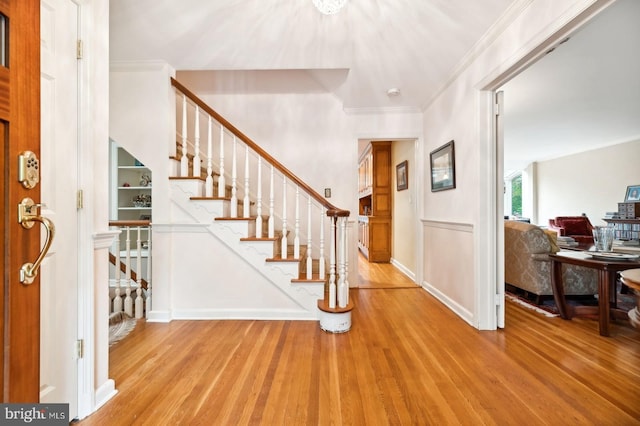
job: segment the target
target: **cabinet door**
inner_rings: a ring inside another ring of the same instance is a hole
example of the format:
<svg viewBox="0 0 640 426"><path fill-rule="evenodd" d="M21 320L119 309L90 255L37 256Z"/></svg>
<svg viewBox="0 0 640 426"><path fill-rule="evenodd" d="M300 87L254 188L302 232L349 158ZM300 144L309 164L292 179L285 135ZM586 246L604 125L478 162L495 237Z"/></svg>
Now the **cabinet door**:
<svg viewBox="0 0 640 426"><path fill-rule="evenodd" d="M389 262L391 255L391 222L390 218L372 218L369 223L368 257L370 262Z"/></svg>
<svg viewBox="0 0 640 426"><path fill-rule="evenodd" d="M374 216L390 216L392 212L391 185L391 154L390 143L386 143L382 145L375 145L373 149L373 194L372 207Z"/></svg>

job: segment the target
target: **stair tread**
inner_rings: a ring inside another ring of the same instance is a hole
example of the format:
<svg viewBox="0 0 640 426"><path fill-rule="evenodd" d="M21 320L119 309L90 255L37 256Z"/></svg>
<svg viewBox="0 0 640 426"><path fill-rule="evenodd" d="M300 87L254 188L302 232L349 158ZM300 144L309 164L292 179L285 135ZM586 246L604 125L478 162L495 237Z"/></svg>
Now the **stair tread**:
<svg viewBox="0 0 640 426"><path fill-rule="evenodd" d="M230 198L228 197L219 197L215 196L215 197L195 196L193 196L189 198L191 199L189 200L200 201L206 201L208 200L213 201L217 201L221 200L226 201L230 201Z"/></svg>
<svg viewBox="0 0 640 426"><path fill-rule="evenodd" d="M256 219L256 217L255 216L251 216L247 218L243 217L217 217L213 220L226 221L255 221Z"/></svg>
<svg viewBox="0 0 640 426"><path fill-rule="evenodd" d="M206 179L202 177L196 176L185 176L187 177L179 176L171 176L170 175L169 180L196 180L205 181Z"/></svg>
<svg viewBox="0 0 640 426"><path fill-rule="evenodd" d="M263 237L244 237L239 239L242 241L265 241L274 242L279 240L280 238L281 237L276 237L270 238L265 236Z"/></svg>
<svg viewBox="0 0 640 426"><path fill-rule="evenodd" d="M276 262L280 261L285 262L299 262L302 260L300 259L296 259L292 257L288 257L284 258L277 256L276 257L264 259L268 262Z"/></svg>
<svg viewBox="0 0 640 426"><path fill-rule="evenodd" d="M297 283L298 282L317 282L324 283L328 280L328 275L326 275L324 279L320 278L318 273L312 273L312 277L310 278L306 278L306 271L305 273L304 271L300 273L298 278L294 278L290 281Z"/></svg>

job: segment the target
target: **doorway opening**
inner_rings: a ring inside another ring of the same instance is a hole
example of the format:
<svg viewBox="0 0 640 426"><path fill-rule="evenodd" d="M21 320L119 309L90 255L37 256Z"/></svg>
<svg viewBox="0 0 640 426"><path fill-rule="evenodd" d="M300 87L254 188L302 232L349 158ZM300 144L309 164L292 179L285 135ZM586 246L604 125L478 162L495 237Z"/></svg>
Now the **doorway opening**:
<svg viewBox="0 0 640 426"><path fill-rule="evenodd" d="M554 185L544 183L552 180L549 168L551 161L566 157L568 162L572 155L637 139L638 130L633 135L621 133L624 112L617 108L624 102L616 99L616 81L621 76L612 76L606 71L600 72L599 66L604 63L609 70L633 68L626 55L631 38L620 34L638 34L633 28L625 26L624 17L635 14L624 8L638 7L628 1L620 1L607 5L597 4L560 30L509 70L497 78L490 89L504 92L504 108L499 109L504 128L504 142L497 127L495 133L496 159L497 245L496 262L498 275L504 271L504 238L501 220L504 216L523 217L535 225L546 228L549 219L557 215L579 215L586 211L588 216L600 219L616 203L616 198L605 201L607 190L602 189L602 197L584 197L585 180L577 181L576 176L589 175L588 168L576 168L577 161L568 173L554 172L555 190L549 191ZM601 105L604 98L613 102L617 118L611 127L606 127L606 117L598 115L594 120L595 111L590 105L598 105L597 110L610 109ZM519 209L514 210L513 177L522 176L520 183L521 196ZM619 30L617 42L612 44L609 36ZM499 278L496 284L504 290L504 280ZM560 193L564 196L550 196L551 192ZM612 130L600 133L605 127ZM602 83L604 92L597 87Z"/></svg>
<svg viewBox="0 0 640 426"><path fill-rule="evenodd" d="M396 288L419 287L416 283L418 218L416 195L421 186L416 184L418 166L416 156L416 139L390 138L392 139L362 139L358 140L359 174L357 230L358 235L355 259L358 266L358 288Z"/></svg>

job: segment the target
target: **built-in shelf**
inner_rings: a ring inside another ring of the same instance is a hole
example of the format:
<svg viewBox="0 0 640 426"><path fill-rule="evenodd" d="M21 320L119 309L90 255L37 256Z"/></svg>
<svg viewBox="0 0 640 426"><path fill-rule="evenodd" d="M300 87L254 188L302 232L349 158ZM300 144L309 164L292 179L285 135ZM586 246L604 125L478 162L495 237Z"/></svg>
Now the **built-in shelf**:
<svg viewBox="0 0 640 426"><path fill-rule="evenodd" d="M111 209L110 217L114 220L130 220L151 219L152 203L151 205L152 185L152 174L150 169L145 166L136 158L125 149L112 142L111 149ZM136 205L136 201L145 204L143 205Z"/></svg>

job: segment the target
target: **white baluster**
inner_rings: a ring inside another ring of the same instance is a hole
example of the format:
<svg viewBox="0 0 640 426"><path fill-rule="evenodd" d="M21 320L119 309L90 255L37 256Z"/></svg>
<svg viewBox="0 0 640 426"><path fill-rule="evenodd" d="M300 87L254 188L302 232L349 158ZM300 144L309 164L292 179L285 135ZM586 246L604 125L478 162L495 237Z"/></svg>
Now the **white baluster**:
<svg viewBox="0 0 640 426"><path fill-rule="evenodd" d="M300 259L300 228L299 205L299 188L300 187L296 186L295 203L295 225L294 230L295 234L294 239L294 259Z"/></svg>
<svg viewBox="0 0 640 426"><path fill-rule="evenodd" d="M326 218L326 213L324 207L321 207L320 218L320 238L319 249L320 253L319 262L319 278L324 280L326 275L325 266L325 244L324 225Z"/></svg>
<svg viewBox="0 0 640 426"><path fill-rule="evenodd" d="M226 198L226 183L225 178L224 155L224 128L221 124L220 131L220 153L219 151L220 156L219 160L220 168L219 173L220 175L218 181L218 198Z"/></svg>
<svg viewBox="0 0 640 426"><path fill-rule="evenodd" d="M337 294L338 298L338 306L342 308L346 307L345 299L346 301L345 275L346 271L345 266L346 238L345 239L346 229L346 219L341 217L338 220L338 265L339 269L338 286L338 290Z"/></svg>
<svg viewBox="0 0 640 426"><path fill-rule="evenodd" d="M307 252L306 279L312 279L312 236L311 229L312 231L311 222L312 215L311 213L312 207L311 196L308 196L308 200L307 204L308 210L307 220L308 224L307 229Z"/></svg>
<svg viewBox="0 0 640 426"><path fill-rule="evenodd" d="M200 145L200 122L199 117L200 115L199 106L196 105L195 114L195 124L194 141L195 145L194 149L193 168L193 177L201 177L201 168Z"/></svg>
<svg viewBox="0 0 640 426"><path fill-rule="evenodd" d="M345 229L345 240L344 257L345 261L344 286L345 292L344 297L344 301L346 307L349 302L349 290L350 286L348 278L349 274L349 246L350 242L349 237L349 232L348 217L344 217Z"/></svg>
<svg viewBox="0 0 640 426"><path fill-rule="evenodd" d="M188 176L188 163L187 130L187 100L186 95L183 94L183 98L182 107L183 108L182 115L182 153L180 163L180 176L184 177Z"/></svg>
<svg viewBox="0 0 640 426"><path fill-rule="evenodd" d="M275 234L274 206L274 167L275 166L271 165L270 176L270 187L269 206L268 229L268 238L274 238Z"/></svg>
<svg viewBox="0 0 640 426"><path fill-rule="evenodd" d="M257 170L258 175L257 182L258 187L257 188L257 207L256 211L257 215L256 220L256 237L261 238L263 233L262 229L263 225L262 210L262 158L258 156L258 166Z"/></svg>
<svg viewBox="0 0 640 426"><path fill-rule="evenodd" d="M124 301L124 311L128 316L133 316L133 300L131 297L131 250L130 231L130 227L126 227L126 259L125 292L126 295Z"/></svg>
<svg viewBox="0 0 640 426"><path fill-rule="evenodd" d="M152 229L150 226L148 229L148 245L147 252L148 250L147 262L147 266L146 275L147 279L146 304L146 316L148 316L152 308L152 246Z"/></svg>
<svg viewBox="0 0 640 426"><path fill-rule="evenodd" d="M336 238L336 219L331 216L330 246L330 260L329 283L329 308L336 308L336 256L335 252Z"/></svg>
<svg viewBox="0 0 640 426"><path fill-rule="evenodd" d="M137 229L137 261L136 265L137 277L136 283L137 283L135 303L135 318L142 318L143 314L142 284L142 252L141 233L141 229L139 226Z"/></svg>
<svg viewBox="0 0 640 426"><path fill-rule="evenodd" d="M249 180L250 176L249 175L249 149L248 145L245 145L245 174L244 187L243 210L243 218L250 218L250 194L249 187L250 189Z"/></svg>
<svg viewBox="0 0 640 426"><path fill-rule="evenodd" d="M283 182L282 205L282 227L281 250L281 255L282 259L287 258L288 249L287 232L287 180L285 176L283 176Z"/></svg>
<svg viewBox="0 0 640 426"><path fill-rule="evenodd" d="M237 190L237 163L236 153L237 141L234 135L232 150L232 190L231 200L230 215L233 219L238 217L237 207L238 209Z"/></svg>
<svg viewBox="0 0 640 426"><path fill-rule="evenodd" d="M123 308L122 306L121 287L121 273L120 238L120 233L116 234L114 246L115 248L114 253L116 257L115 279L115 283L113 305L113 313L121 312Z"/></svg>
<svg viewBox="0 0 640 426"><path fill-rule="evenodd" d="M212 153L213 149L212 134L212 121L211 116L208 116L207 149L207 175L205 185L205 197L213 197L213 164Z"/></svg>

